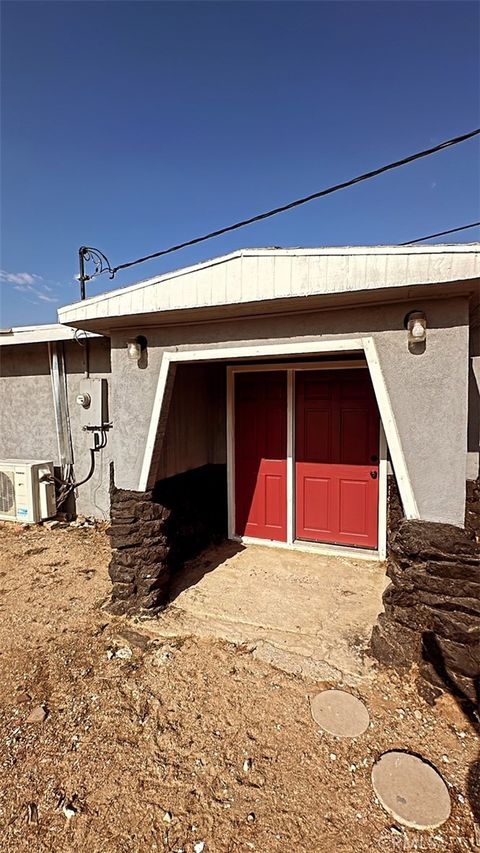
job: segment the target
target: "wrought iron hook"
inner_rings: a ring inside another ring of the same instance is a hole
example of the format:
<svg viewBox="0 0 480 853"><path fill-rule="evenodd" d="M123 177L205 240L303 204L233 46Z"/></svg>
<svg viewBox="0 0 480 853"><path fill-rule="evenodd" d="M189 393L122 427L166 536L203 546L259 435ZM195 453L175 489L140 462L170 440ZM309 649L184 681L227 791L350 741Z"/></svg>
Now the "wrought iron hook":
<svg viewBox="0 0 480 853"><path fill-rule="evenodd" d="M85 282L91 280L101 274L108 272L110 280L114 278L115 272L106 256L99 250L93 247L85 246L79 247L79 274L78 279L80 283L80 297L83 301L86 297ZM85 262L93 262L94 266L94 270L92 274L88 275L85 271Z"/></svg>

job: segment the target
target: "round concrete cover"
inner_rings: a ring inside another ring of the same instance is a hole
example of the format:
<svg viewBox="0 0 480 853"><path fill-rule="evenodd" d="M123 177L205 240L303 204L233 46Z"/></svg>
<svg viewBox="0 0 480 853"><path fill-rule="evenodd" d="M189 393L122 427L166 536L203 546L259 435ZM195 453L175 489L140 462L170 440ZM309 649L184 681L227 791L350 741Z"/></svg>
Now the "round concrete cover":
<svg viewBox="0 0 480 853"><path fill-rule="evenodd" d="M369 714L364 704L350 693L334 689L330 689L316 695L311 701L311 711L313 719L324 731L337 736L346 737L355 737L363 733L369 725Z"/></svg>
<svg viewBox="0 0 480 853"><path fill-rule="evenodd" d="M374 790L380 802L389 814L402 824L419 830L437 828L450 817L451 805L448 790L439 773L431 766L420 758L405 752L392 751L384 754L374 766L372 772L372 782Z"/></svg>

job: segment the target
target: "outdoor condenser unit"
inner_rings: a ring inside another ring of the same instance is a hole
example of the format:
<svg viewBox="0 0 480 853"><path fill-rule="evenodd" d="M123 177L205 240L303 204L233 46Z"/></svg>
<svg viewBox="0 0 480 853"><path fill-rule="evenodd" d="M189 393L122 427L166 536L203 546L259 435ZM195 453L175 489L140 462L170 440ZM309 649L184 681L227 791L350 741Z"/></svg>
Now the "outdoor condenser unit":
<svg viewBox="0 0 480 853"><path fill-rule="evenodd" d="M55 489L52 479L54 471L52 462L33 460L0 460L0 519L31 523L35 523L56 515Z"/></svg>

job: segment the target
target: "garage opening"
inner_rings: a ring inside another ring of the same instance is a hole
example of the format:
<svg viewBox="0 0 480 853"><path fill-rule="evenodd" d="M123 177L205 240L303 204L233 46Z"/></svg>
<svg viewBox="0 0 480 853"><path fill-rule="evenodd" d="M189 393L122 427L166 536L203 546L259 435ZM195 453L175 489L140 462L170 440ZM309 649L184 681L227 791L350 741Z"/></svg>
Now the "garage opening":
<svg viewBox="0 0 480 853"><path fill-rule="evenodd" d="M234 529L230 531L235 538L293 544L312 543L360 548L376 551L379 545L380 458L385 453L379 413L368 369L363 361L347 365L327 362L311 364L233 367L230 388L230 428L233 447L228 472Z"/></svg>
<svg viewBox="0 0 480 853"><path fill-rule="evenodd" d="M173 493L187 496L189 508L179 538L186 542L191 538L186 532L200 518L203 535L193 539L208 544L211 518L216 518L212 538L224 537L244 543L277 544L282 547L344 553L350 551L366 558L385 558L387 469L386 443L368 367L363 356L350 354L347 359L334 354L313 360L284 358L274 361L210 362L177 365L156 466L156 493L179 483Z"/></svg>
<svg viewBox="0 0 480 853"><path fill-rule="evenodd" d="M258 656L292 672L302 672L316 678L358 678L366 673L365 654L381 604L386 574L374 551L378 541L379 489L379 474L380 426L368 372L363 358L341 361L334 357L317 361L262 363L181 364L177 367L163 441L154 499L169 515L161 531L167 538L165 610L159 614L159 630L165 634L217 637L236 643L254 643ZM344 560L324 551L326 543L340 543ZM229 531L225 524L228 505ZM356 549L351 554L344 542Z"/></svg>
<svg viewBox="0 0 480 853"><path fill-rule="evenodd" d="M236 567L242 577L244 567L252 581L252 597L258 596L255 577L261 586L265 580L259 548L251 552L241 546L258 543L291 550L284 562L279 560L279 573L297 564L292 551L316 552L312 564L300 557L298 567L332 572L331 556L339 553L346 558L340 565L348 565L354 589L359 557L367 573L369 559L375 566L385 555L387 490L386 445L365 361L361 356L342 361L334 355L313 361L233 362L222 361L178 364L164 393L165 405L160 419L158 448L150 490L133 492L116 488L112 478L112 559L110 570L117 613L158 608L215 573L212 569L221 565L226 577ZM213 583L211 609L216 602ZM238 591L238 606L241 610L242 594Z"/></svg>

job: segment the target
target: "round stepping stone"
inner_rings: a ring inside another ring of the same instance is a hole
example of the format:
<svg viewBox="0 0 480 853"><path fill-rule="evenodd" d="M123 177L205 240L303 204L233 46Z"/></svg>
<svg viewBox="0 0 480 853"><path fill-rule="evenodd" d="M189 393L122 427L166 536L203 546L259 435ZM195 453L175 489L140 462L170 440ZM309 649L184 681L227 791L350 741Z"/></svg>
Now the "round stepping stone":
<svg viewBox="0 0 480 853"><path fill-rule="evenodd" d="M372 772L372 782L375 793L385 810L401 824L420 830L437 828L449 818L451 809L450 798L447 787L439 773L429 764L421 758L405 752L393 751L384 754L374 766Z"/></svg>
<svg viewBox="0 0 480 853"><path fill-rule="evenodd" d="M314 721L325 731L331 734L342 737L355 737L361 734L369 727L369 714L364 704L350 693L335 689L331 689L318 694L311 700L311 711Z"/></svg>

